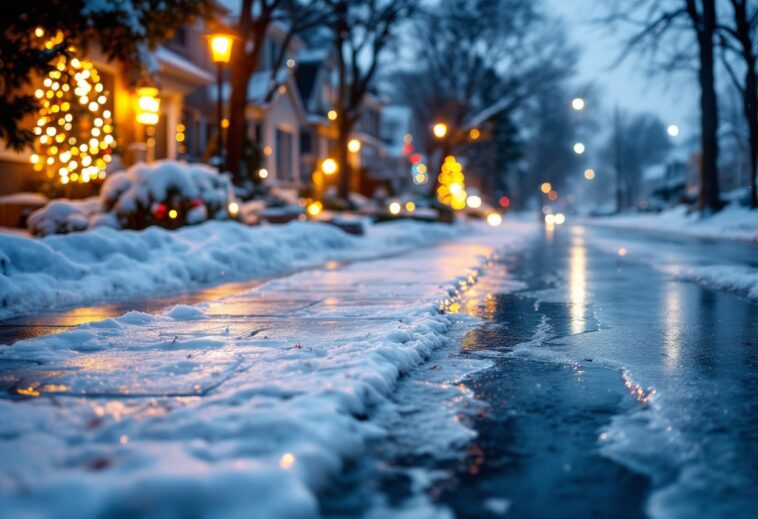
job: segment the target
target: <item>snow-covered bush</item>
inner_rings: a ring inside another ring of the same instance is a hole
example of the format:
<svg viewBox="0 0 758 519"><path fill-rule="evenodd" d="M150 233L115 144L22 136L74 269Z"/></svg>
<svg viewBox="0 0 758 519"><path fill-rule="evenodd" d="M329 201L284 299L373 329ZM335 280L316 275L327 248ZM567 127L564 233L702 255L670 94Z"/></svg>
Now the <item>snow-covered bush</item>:
<svg viewBox="0 0 758 519"><path fill-rule="evenodd" d="M169 228L175 228L187 224L195 224L210 219L226 219L230 217L228 210L229 203L234 200L233 186L227 176L218 174L216 170L205 165L168 160L147 164L141 163L107 177L101 189L100 198L104 210L113 214L123 228L142 229L150 225L158 225Z"/></svg>
<svg viewBox="0 0 758 519"><path fill-rule="evenodd" d="M66 234L71 232L87 230L91 225L91 220L102 210L100 200L96 197L79 200L60 199L51 201L45 206L33 212L27 220L27 227L32 234L44 236L52 234ZM101 224L108 225L107 221L99 219Z"/></svg>

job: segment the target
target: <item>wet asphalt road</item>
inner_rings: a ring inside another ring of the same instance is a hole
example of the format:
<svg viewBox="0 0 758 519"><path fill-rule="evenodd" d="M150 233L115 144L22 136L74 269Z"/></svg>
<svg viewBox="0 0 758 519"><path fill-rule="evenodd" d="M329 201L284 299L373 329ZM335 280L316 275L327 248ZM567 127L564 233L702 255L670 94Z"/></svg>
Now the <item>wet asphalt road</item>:
<svg viewBox="0 0 758 519"><path fill-rule="evenodd" d="M681 239L658 235L568 225L545 233L523 254L511 256L496 264L464 301L460 311L484 320L461 337L458 360L485 355L494 365L463 380L485 407L459 417L477 432L477 438L458 448L460 457L429 456L403 450L403 437L391 437L375 449L382 462L373 470L359 466L345 479L348 491L327 497L323 510L331 517L361 516L370 492L381 492L399 509L413 494L408 474L421 468L436 477L425 493L434 504L444 506L460 517L753 517L758 497L758 304L740 295L711 289L673 276L660 266L727 264L758 269L758 247L748 244ZM424 422L404 427L423 437ZM514 279L524 284L514 292ZM380 483L361 484L367 477Z"/></svg>

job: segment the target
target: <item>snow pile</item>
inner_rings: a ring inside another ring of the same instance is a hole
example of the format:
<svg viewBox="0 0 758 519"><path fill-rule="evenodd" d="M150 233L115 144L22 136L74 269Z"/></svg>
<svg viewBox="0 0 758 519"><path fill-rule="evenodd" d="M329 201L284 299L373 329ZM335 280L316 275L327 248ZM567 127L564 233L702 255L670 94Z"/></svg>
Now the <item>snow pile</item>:
<svg viewBox="0 0 758 519"><path fill-rule="evenodd" d="M679 206L661 213L656 213L625 215L590 220L590 223L617 228L639 229L674 233L705 238L723 238L758 242L758 210L752 210L732 203L717 213L707 216L701 216L697 211L691 211L685 206Z"/></svg>
<svg viewBox="0 0 758 519"><path fill-rule="evenodd" d="M31 214L27 221L27 227L32 234L44 236L55 234L66 234L81 231L100 226L119 227L118 222L109 215L103 214L100 200L96 197L80 200L70 200L64 199L54 200Z"/></svg>
<svg viewBox="0 0 758 519"><path fill-rule="evenodd" d="M100 193L102 204L105 210L114 214L123 226L130 228L142 228L151 221L142 221L146 215L156 214L157 204L166 204L179 210L188 223L198 223L208 219L228 219L227 205L234 197L232 184L227 176L219 175L215 169L202 164L192 164L169 160L164 160L148 164L142 163L133 166L126 170L109 175L104 183Z"/></svg>
<svg viewBox="0 0 758 519"><path fill-rule="evenodd" d="M306 518L319 516L318 497L349 460L363 456L368 440L392 433L366 419L377 405L392 405L389 398L401 376L428 359L445 341L451 327L461 317L444 313L475 281L488 256L503 244L515 249L538 228L534 224L495 229L472 228L469 237L434 248L335 270L308 271L196 307L176 307L164 315L150 316L133 312L56 335L19 342L0 351L4 366L23 366L14 371L16 394L34 399L23 403L0 398L0 509L15 517L106 517L116 515L148 517L213 517ZM329 228L303 224L276 229L304 231L288 238L294 242ZM414 225L406 241L433 233L435 226ZM381 232L396 236L408 227L396 225ZM454 382L435 379L435 386Z"/></svg>
<svg viewBox="0 0 758 519"><path fill-rule="evenodd" d="M758 269L745 266L727 265L666 266L660 268L680 279L692 281L717 289L735 292L758 302Z"/></svg>
<svg viewBox="0 0 758 519"><path fill-rule="evenodd" d="M316 266L330 260L361 259L395 253L455 236L457 229L448 226L407 222L377 226L360 238L349 235L335 227L325 224L296 222L284 226L251 228L232 221L212 221L171 232L155 226L141 231L119 231L105 227L86 232L35 239L0 233L0 314L2 318L57 307L156 294L177 293L215 284L280 274L302 268Z"/></svg>

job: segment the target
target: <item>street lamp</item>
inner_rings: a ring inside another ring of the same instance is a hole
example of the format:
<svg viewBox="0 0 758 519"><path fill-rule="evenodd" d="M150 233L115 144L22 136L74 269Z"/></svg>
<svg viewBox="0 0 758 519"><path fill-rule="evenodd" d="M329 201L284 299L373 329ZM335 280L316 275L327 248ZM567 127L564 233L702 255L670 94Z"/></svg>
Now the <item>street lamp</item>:
<svg viewBox="0 0 758 519"><path fill-rule="evenodd" d="M586 148L584 144L580 142L578 142L574 144L573 148L574 152L578 155L580 155L584 153Z"/></svg>
<svg viewBox="0 0 758 519"><path fill-rule="evenodd" d="M581 97L577 97L572 100L572 108L576 111L580 111L584 109L586 104L584 100L585 99L579 98Z"/></svg>
<svg viewBox="0 0 758 519"><path fill-rule="evenodd" d="M348 141L347 147L350 152L355 153L359 152L361 148L361 142L358 138L354 138Z"/></svg>
<svg viewBox="0 0 758 519"><path fill-rule="evenodd" d="M433 132L434 136L438 139L442 139L443 138L447 135L448 129L447 125L444 123L439 122L441 123L438 123L434 124L433 128Z"/></svg>
<svg viewBox="0 0 758 519"><path fill-rule="evenodd" d="M667 131L668 135L672 137L676 137L679 135L680 131L679 127L675 124L672 124L667 127Z"/></svg>
<svg viewBox="0 0 758 519"><path fill-rule="evenodd" d="M223 153L223 99L222 95L223 83L223 65L230 62L234 37L227 33L217 33L209 35L209 42L212 60L217 66L217 139L218 155L219 159L218 166L220 172L224 166Z"/></svg>
<svg viewBox="0 0 758 519"><path fill-rule="evenodd" d="M337 172L338 166L335 160L331 158L328 158L323 161L321 165L321 169L325 175L331 175Z"/></svg>

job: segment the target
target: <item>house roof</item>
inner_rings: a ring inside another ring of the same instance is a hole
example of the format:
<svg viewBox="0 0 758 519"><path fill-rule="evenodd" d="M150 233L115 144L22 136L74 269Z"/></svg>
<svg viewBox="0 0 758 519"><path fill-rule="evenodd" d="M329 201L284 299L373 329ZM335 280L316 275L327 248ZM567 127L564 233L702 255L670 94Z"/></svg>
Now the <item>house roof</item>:
<svg viewBox="0 0 758 519"><path fill-rule="evenodd" d="M154 52L154 56L158 62L160 73L175 76L196 85L205 85L214 82L214 76L209 72L169 49L160 45Z"/></svg>

